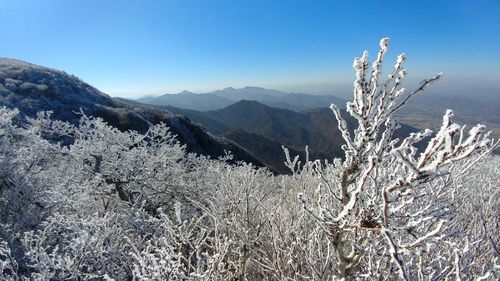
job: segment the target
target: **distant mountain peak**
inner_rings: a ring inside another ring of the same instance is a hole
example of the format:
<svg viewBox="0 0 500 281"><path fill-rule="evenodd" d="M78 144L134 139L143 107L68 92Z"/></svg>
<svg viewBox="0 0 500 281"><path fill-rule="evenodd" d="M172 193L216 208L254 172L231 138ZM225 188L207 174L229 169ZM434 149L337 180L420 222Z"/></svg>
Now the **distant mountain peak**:
<svg viewBox="0 0 500 281"><path fill-rule="evenodd" d="M263 90L270 91L268 90L274 91L276 90L270 89L266 89L261 87L251 86L246 86L242 89L249 90Z"/></svg>
<svg viewBox="0 0 500 281"><path fill-rule="evenodd" d="M252 107L267 108L271 108L271 107L260 102L255 100L241 100L229 106L226 108L233 107L231 108L246 107Z"/></svg>
<svg viewBox="0 0 500 281"><path fill-rule="evenodd" d="M259 101L253 100L241 100L224 108L216 110L212 112L233 112L236 114L249 114L253 116L258 116L263 117L268 114L273 114L278 113L286 115L293 115L300 114L294 111L282 108L278 108L267 105Z"/></svg>
<svg viewBox="0 0 500 281"><path fill-rule="evenodd" d="M182 94L186 95L187 94L192 95L190 94L194 94L196 93L186 90L184 90L181 92L177 94Z"/></svg>

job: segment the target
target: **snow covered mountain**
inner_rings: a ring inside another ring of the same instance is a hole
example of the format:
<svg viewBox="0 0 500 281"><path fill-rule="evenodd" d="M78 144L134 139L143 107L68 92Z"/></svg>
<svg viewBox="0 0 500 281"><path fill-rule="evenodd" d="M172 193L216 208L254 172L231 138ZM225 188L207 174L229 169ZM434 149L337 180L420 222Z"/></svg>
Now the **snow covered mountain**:
<svg viewBox="0 0 500 281"><path fill-rule="evenodd" d="M26 117L34 117L38 111L52 111L53 118L77 124L80 117L80 112L93 116L102 118L110 124L122 130L135 130L141 132L145 132L151 124L162 122L167 124L181 143L186 144L188 151L213 157L225 155L225 150L232 151L236 159L262 166L262 163L247 151L228 139L212 135L199 126L193 123L184 116L172 113L167 110L111 97L101 92L73 75L57 70L32 64L18 60L6 58L0 58L0 105L9 108L18 108L20 112L19 122L23 122Z"/></svg>

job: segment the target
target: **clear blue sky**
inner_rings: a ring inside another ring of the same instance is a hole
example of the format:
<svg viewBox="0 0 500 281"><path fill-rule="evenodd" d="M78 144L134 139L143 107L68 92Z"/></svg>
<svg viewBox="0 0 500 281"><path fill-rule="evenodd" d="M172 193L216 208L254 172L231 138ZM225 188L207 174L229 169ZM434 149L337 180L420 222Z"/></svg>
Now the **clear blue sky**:
<svg viewBox="0 0 500 281"><path fill-rule="evenodd" d="M134 1L78 0L0 0L0 56L15 58L63 70L78 76L87 82L112 95L128 96L145 94L175 92L185 89L196 91L212 90L229 86L238 87L247 85L273 87L278 89L327 92L335 84L350 84L353 79L352 60L366 48L375 57L380 37L391 37L391 46L387 61L391 67L396 56L404 50L409 60L407 66L413 78L420 79L443 70L450 79L484 79L488 81L498 81L500 74L500 1L437 1L270 1L210 1L163 1L141 0Z"/></svg>

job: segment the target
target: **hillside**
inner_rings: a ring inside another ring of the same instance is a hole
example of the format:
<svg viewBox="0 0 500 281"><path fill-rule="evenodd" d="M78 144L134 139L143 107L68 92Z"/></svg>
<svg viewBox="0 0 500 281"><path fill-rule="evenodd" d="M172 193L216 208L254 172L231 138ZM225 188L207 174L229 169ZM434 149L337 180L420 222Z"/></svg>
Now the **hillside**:
<svg viewBox="0 0 500 281"><path fill-rule="evenodd" d="M168 105L181 108L187 109L191 109L204 111L216 109L225 107L235 102L234 101L214 94L196 94L188 91L184 91L177 94L167 94L157 97L150 97L140 98L135 101L148 104L163 105Z"/></svg>
<svg viewBox="0 0 500 281"><path fill-rule="evenodd" d="M272 167L276 170L289 172L283 163L284 157L281 145L288 147L293 155L300 155L303 160L305 145L309 146L310 155L312 159L326 159L331 160L337 157L342 157L341 145L344 143L337 126L337 121L329 108L318 108L302 112L297 112L268 106L259 102L244 100L219 110L204 112L168 107L170 111L182 114L201 125L214 134L219 135L232 140L249 151L265 164ZM417 130L413 127L403 124L396 134L398 136L405 136ZM356 121L344 113L347 123L351 131L356 125Z"/></svg>
<svg viewBox="0 0 500 281"><path fill-rule="evenodd" d="M212 133L232 140L249 151L265 164L280 172L289 172L284 163L284 156L282 145L288 147L293 155L300 155L303 160L305 156L304 148L308 144L311 157L315 159L331 159L341 156L340 146L342 142L340 135L335 133L335 129L328 130L325 134L319 130L308 115L284 109L271 107L255 101L249 101L243 100L220 110L204 112L167 107L170 111L185 115L192 120L200 124ZM336 128L334 115L329 115L334 126Z"/></svg>
<svg viewBox="0 0 500 281"><path fill-rule="evenodd" d="M255 133L251 133L239 128L234 128L220 135L235 142L249 151L262 162L276 171L282 174L286 174L290 173L290 169L283 164L286 161L285 154L280 143ZM305 159L305 152L303 148L299 150L297 149L289 148L291 155L299 155L301 160Z"/></svg>
<svg viewBox="0 0 500 281"><path fill-rule="evenodd" d="M77 124L80 117L79 112L81 111L88 115L102 118L110 124L122 130L136 130L140 132L145 132L151 124L162 122L166 123L177 136L180 142L186 145L187 151L214 157L225 155L225 150L233 152L237 160L242 160L259 165L263 165L257 159L232 141L220 137L216 137L208 133L201 127L194 124L184 116L172 113L166 110L124 100L112 98L74 76L61 71L44 67L13 59L0 58L0 105L9 108L18 108L21 114L17 121L22 122L26 116L34 117L38 111L52 111L53 118Z"/></svg>

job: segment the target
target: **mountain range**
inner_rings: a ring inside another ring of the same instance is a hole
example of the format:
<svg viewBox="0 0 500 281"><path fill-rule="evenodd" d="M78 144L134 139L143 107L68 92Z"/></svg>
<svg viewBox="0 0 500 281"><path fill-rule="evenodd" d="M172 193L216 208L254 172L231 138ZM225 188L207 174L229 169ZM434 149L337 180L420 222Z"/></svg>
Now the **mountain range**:
<svg viewBox="0 0 500 281"><path fill-rule="evenodd" d="M295 111L302 111L315 108L328 106L333 103L344 106L346 102L342 99L332 95L312 95L301 93L288 93L275 90L248 86L243 88L237 89L230 87L224 89L206 93L198 94L188 91L184 91L177 94L166 94L155 97L150 96L137 99L136 101L143 103L157 105L167 105L185 109L190 109L200 111L207 111L221 109L241 100L253 100L272 107L287 109Z"/></svg>
<svg viewBox="0 0 500 281"><path fill-rule="evenodd" d="M455 113L455 121L461 124L474 125L478 123L484 124L491 130L496 137L500 137L500 93L495 93L491 90L484 93L480 92L470 93L469 96L462 94L451 95L432 90L416 96L395 115L401 122L420 129L431 128L435 130L439 128L442 116L447 109L453 109ZM153 97L146 97L137 99L138 102L157 105L167 105L179 108L200 111L210 111L224 108L242 100L252 100L273 107L291 110L299 113L316 108L327 107L333 102L341 108L345 108L346 100L330 95L313 95L298 93L289 93L256 87L245 87L240 89L230 88L200 94L184 91L178 94L169 94Z"/></svg>

